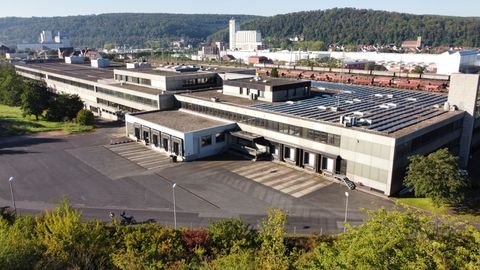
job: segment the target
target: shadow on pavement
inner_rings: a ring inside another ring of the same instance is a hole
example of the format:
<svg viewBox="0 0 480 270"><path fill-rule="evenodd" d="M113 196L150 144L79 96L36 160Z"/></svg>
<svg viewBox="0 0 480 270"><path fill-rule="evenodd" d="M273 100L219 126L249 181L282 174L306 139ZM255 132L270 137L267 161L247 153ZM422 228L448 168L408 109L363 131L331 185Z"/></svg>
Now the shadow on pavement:
<svg viewBox="0 0 480 270"><path fill-rule="evenodd" d="M41 144L46 143L60 142L65 140L58 138L53 138L31 137L20 137L14 138L10 137L10 138L4 140L0 140L0 149L3 148L8 148L23 147Z"/></svg>

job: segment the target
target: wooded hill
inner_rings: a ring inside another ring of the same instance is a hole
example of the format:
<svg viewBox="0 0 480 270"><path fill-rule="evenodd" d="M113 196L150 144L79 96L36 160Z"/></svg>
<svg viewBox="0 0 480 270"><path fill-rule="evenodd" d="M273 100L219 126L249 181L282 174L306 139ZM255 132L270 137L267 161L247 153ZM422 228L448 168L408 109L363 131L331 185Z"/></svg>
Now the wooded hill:
<svg viewBox="0 0 480 270"><path fill-rule="evenodd" d="M415 39L420 35L427 46L457 46L480 47L480 17L458 17L427 15L418 15L381 11L347 8L335 9L299 12L269 17L260 17L241 24L242 30L259 30L268 43L275 47L280 47L280 43L290 37L302 34L307 41L318 40L328 45L333 43L346 44L388 44L392 43L400 45L403 40ZM226 29L216 34L215 37L228 38Z"/></svg>
<svg viewBox="0 0 480 270"><path fill-rule="evenodd" d="M106 44L125 45L135 47L164 47L169 41L184 38L194 46L207 39L211 41L224 41L228 43L228 21L233 17L242 23L241 30L260 30L267 44L273 47L280 47L288 38L303 34L306 41L322 41L326 45L334 43L345 44L385 44L394 43L398 45L403 41L421 36L427 46L455 46L480 47L480 17L456 17L429 15L415 15L382 11L347 8L335 9L299 12L269 17L242 15L156 14L125 13L79 16L42 18L38 17L28 18L9 17L0 19L0 42L9 45L25 42L37 42L39 34L42 30L61 31L68 33L72 44L77 47L102 47Z"/></svg>
<svg viewBox="0 0 480 270"><path fill-rule="evenodd" d="M72 45L76 47L103 47L106 43L139 47L158 45L160 41L184 38L194 43L202 41L208 36L220 30L228 27L228 22L234 15L163 14L118 13L116 14L108 14L81 16L55 17L44 17L22 18L14 17L0 18L0 42L12 46L18 43L31 43L38 42L39 35L42 30L61 31L68 34ZM235 18L241 22L255 17L254 16L242 15L235 15Z"/></svg>

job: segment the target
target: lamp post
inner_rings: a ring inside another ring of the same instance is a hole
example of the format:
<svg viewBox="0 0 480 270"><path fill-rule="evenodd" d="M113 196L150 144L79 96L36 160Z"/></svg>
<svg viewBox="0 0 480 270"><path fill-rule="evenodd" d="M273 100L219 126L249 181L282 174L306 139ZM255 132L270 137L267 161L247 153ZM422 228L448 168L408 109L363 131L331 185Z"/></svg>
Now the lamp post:
<svg viewBox="0 0 480 270"><path fill-rule="evenodd" d="M9 179L9 183L11 194L12 203L14 208L14 212L16 215L16 206L15 199L14 195L13 186L14 177L12 175Z"/></svg>
<svg viewBox="0 0 480 270"><path fill-rule="evenodd" d="M176 208L175 191L176 184L175 182L172 186L173 198L173 206L174 222L174 229L178 228L177 227L176 214Z"/></svg>
<svg viewBox="0 0 480 270"><path fill-rule="evenodd" d="M345 192L346 201L345 210L344 226L344 232L346 232L346 227L348 212L348 203L349 193L347 192Z"/></svg>

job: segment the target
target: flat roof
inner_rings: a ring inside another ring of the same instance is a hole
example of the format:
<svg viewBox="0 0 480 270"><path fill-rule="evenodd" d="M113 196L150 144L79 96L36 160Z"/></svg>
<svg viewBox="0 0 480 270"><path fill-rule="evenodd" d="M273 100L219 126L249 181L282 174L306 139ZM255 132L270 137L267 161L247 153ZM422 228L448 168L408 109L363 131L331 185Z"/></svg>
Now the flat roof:
<svg viewBox="0 0 480 270"><path fill-rule="evenodd" d="M125 83L115 83L113 84L107 84L104 86L113 86L125 89L131 90L148 94L159 95L163 93L164 91L160 89L147 87L137 85L133 84Z"/></svg>
<svg viewBox="0 0 480 270"><path fill-rule="evenodd" d="M17 66L29 68L65 76L96 82L99 80L109 79L113 79L114 75L113 70L121 67L115 65L105 68L94 68L89 65L91 64L68 64L61 62L57 62L55 63L39 63L17 64L15 65Z"/></svg>
<svg viewBox="0 0 480 270"><path fill-rule="evenodd" d="M215 74L214 72L196 71L176 72L172 70L173 71L158 70L150 68L139 68L137 69L119 69L119 70L128 72L141 73L145 74L161 76L170 77L187 76L191 75L208 74ZM113 79L113 74L112 77Z"/></svg>
<svg viewBox="0 0 480 270"><path fill-rule="evenodd" d="M221 121L215 120L195 114L179 110L172 110L168 111L157 111L137 113L131 115L133 116L153 123L182 132L190 132L210 128L221 126L229 124L229 123Z"/></svg>
<svg viewBox="0 0 480 270"><path fill-rule="evenodd" d="M310 83L310 81L304 80L299 80L291 79L264 77L266 78L261 78L258 80L253 79L255 78L248 78L229 80L224 81L224 85L233 85L237 86L238 84L247 85L251 85L264 86L266 85L271 86L292 85L306 83L304 84Z"/></svg>
<svg viewBox="0 0 480 270"><path fill-rule="evenodd" d="M443 105L448 99L447 95L418 91L412 91L368 86L350 85L320 82L311 82L314 86L337 90L338 94L326 93L297 101L280 104L254 104L249 107L264 111L274 112L311 120L340 124L340 116L356 117L358 125L353 127L390 135L403 129L411 127L426 121L431 121L440 116L451 115L456 113L443 110Z"/></svg>
<svg viewBox="0 0 480 270"><path fill-rule="evenodd" d="M221 103L245 107L252 109L293 117L337 125L341 125L340 116L356 117L358 125L349 128L368 131L389 136L397 137L407 134L413 130L427 126L462 113L461 111L446 111L442 108L448 97L444 94L432 93L423 91L403 90L370 86L351 85L320 82L312 82L313 86L326 91L312 91L311 97L285 102L279 102L271 103L234 96L226 95L216 91L203 91L184 94L190 96L207 100L217 97Z"/></svg>
<svg viewBox="0 0 480 270"><path fill-rule="evenodd" d="M228 95L224 95L220 89L219 93L218 90L208 90L206 91L198 91L186 93L181 93L181 95L186 95L196 97L207 100L211 100L211 98L215 98L213 97L219 98L219 102L226 103L230 103L235 105L248 106L256 104L266 103L265 102L257 100L251 100L248 98Z"/></svg>

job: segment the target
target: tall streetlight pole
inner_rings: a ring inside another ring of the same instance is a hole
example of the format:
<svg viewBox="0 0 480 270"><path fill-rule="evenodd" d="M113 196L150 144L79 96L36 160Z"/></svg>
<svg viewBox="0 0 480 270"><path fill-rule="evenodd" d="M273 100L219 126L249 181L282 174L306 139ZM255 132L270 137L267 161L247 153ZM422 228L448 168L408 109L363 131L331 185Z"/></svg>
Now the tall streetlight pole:
<svg viewBox="0 0 480 270"><path fill-rule="evenodd" d="M176 184L175 182L172 186L173 198L173 206L174 222L174 229L178 228L177 227L176 212L176 208L175 191Z"/></svg>
<svg viewBox="0 0 480 270"><path fill-rule="evenodd" d="M346 201L345 210L344 226L344 232L346 232L346 226L348 214L348 203L349 193L347 192L345 192Z"/></svg>
<svg viewBox="0 0 480 270"><path fill-rule="evenodd" d="M16 206L15 199L14 195L13 186L14 177L12 175L9 179L9 183L11 194L12 203L14 208L14 212L16 215Z"/></svg>

